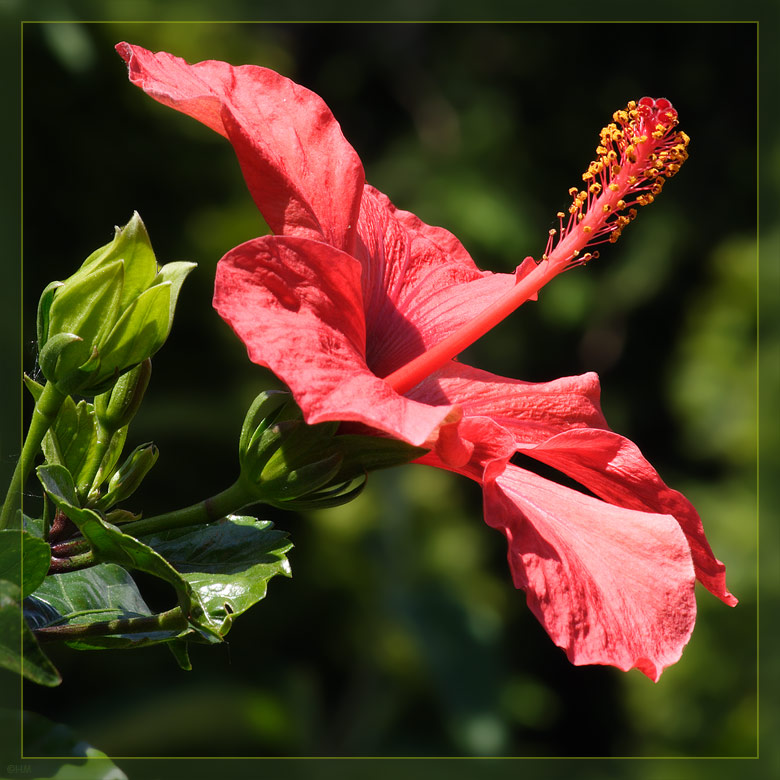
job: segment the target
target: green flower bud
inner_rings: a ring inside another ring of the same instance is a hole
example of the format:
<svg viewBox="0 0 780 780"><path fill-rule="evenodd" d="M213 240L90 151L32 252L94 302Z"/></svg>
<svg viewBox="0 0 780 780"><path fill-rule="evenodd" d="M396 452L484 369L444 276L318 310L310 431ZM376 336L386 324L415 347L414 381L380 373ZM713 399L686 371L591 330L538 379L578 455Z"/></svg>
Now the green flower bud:
<svg viewBox="0 0 780 780"><path fill-rule="evenodd" d="M137 446L110 479L107 488L107 492L93 504L95 509L105 510L112 506L125 500L134 493L157 460L159 452L156 446L152 442Z"/></svg>
<svg viewBox="0 0 780 780"><path fill-rule="evenodd" d="M94 410L99 425L109 432L114 432L129 424L138 410L149 382L151 374L151 360L147 359L121 376L111 390L94 397Z"/></svg>
<svg viewBox="0 0 780 780"><path fill-rule="evenodd" d="M125 227L116 229L113 241L90 255L76 273L63 282L53 282L45 288L39 302L37 317L39 360L44 376L64 393L99 394L110 388L121 374L152 356L166 340L171 328L175 306L182 283L195 264L182 262L170 263L159 269L145 227L136 212Z"/></svg>
<svg viewBox="0 0 780 780"><path fill-rule="evenodd" d="M287 391L266 391L256 398L245 419L239 443L239 460L241 468L241 480L257 500L285 509L305 509L335 506L352 500L363 488L368 472L408 462L426 451L397 440L367 435L347 435L340 433L341 423L335 422L308 425Z"/></svg>

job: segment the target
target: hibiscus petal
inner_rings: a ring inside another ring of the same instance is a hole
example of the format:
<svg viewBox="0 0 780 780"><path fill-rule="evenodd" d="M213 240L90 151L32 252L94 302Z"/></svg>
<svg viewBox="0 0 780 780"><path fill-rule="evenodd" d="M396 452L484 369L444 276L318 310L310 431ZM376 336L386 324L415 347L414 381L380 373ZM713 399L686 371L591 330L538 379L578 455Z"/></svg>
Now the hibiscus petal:
<svg viewBox="0 0 780 780"><path fill-rule="evenodd" d="M668 487L653 468L645 459L636 445L628 439L608 430L579 429L559 434L532 448L519 447L520 451L557 469L571 477L605 500L613 504L642 511L655 512L675 516L689 542L698 580L711 592L731 607L738 601L726 588L724 564L715 557L706 539L700 517L690 502L680 493Z"/></svg>
<svg viewBox="0 0 780 780"><path fill-rule="evenodd" d="M687 542L674 517L622 509L561 486L521 469L496 463L488 467L485 479L485 517L488 524L504 532L509 545L508 558L515 585L526 590L528 605L556 644L564 649L572 664L609 664L625 671L635 667L656 682L664 668L678 661L693 631L695 619L694 572Z"/></svg>
<svg viewBox="0 0 780 780"><path fill-rule="evenodd" d="M518 447L539 444L559 433L575 428L608 428L600 407L600 388L598 376L591 372L580 376L566 377L543 383L532 383L499 376L458 362L451 362L407 393L408 397L430 404L454 403L460 405L465 417L476 416L489 417L512 434Z"/></svg>
<svg viewBox="0 0 780 780"><path fill-rule="evenodd" d="M154 53L126 43L121 43L115 48L127 63L130 81L159 102L194 118L229 139L233 145L251 194L272 231L323 240L347 251L353 247L364 178L363 168L357 153L345 139L338 123L322 99L314 93L269 69L251 65L235 67L221 61L205 61L191 65L182 59L165 52Z"/></svg>
<svg viewBox="0 0 780 780"><path fill-rule="evenodd" d="M516 275L481 271L458 240L445 229L428 225L411 213L397 209L385 195L370 186L365 186L358 225L359 239L354 253L363 265L363 287L367 324L368 362L378 375L385 376L442 340L481 312L515 285Z"/></svg>
<svg viewBox="0 0 780 780"><path fill-rule="evenodd" d="M251 361L270 368L289 387L309 424L333 420L361 423L418 446L429 440L444 420L457 421L461 412L451 404L432 406L402 397L368 369L365 359L365 329L360 282L361 267L354 258L326 244L302 238L267 236L244 243L229 252L218 264L215 285L214 306L246 346Z"/></svg>

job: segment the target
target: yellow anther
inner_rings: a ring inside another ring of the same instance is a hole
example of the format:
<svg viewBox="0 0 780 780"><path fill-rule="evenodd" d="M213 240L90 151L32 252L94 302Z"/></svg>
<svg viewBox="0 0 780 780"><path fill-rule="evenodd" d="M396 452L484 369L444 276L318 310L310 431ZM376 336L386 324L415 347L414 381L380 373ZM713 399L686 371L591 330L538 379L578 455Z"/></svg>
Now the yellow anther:
<svg viewBox="0 0 780 780"><path fill-rule="evenodd" d="M583 226L583 232L586 233L591 233L592 231L592 227L588 226Z"/></svg>
<svg viewBox="0 0 780 780"><path fill-rule="evenodd" d="M548 232L549 236L553 237L556 233L557 232L556 229L550 229Z"/></svg>
<svg viewBox="0 0 780 780"><path fill-rule="evenodd" d="M609 189L613 192L619 191L619 187L617 183L613 182L609 184Z"/></svg>
<svg viewBox="0 0 780 780"><path fill-rule="evenodd" d="M576 187L572 187L568 190L568 194L572 197L576 196L578 192L578 188Z"/></svg>
<svg viewBox="0 0 780 780"><path fill-rule="evenodd" d="M608 213L611 211L611 207L609 204L605 204L602 208L602 209L604 213Z"/></svg>
<svg viewBox="0 0 780 780"><path fill-rule="evenodd" d="M556 215L559 219L563 219L565 216L564 212L559 211Z"/></svg>

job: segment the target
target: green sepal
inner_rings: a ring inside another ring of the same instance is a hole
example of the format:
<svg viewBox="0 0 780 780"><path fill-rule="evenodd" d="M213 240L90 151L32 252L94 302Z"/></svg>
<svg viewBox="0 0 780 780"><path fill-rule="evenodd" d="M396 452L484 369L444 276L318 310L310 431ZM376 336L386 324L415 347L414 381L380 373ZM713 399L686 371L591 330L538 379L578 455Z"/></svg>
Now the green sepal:
<svg viewBox="0 0 780 780"><path fill-rule="evenodd" d="M343 457L343 464L338 476L344 480L358 477L363 474L408 463L424 455L428 450L424 448L416 447L400 440L376 436L354 435L349 434L336 436L332 445Z"/></svg>
<svg viewBox="0 0 780 780"><path fill-rule="evenodd" d="M49 331L53 333L72 333L80 336L91 349L98 346L117 318L123 288L125 271L123 260L117 260L84 276L78 274L57 289L49 313ZM54 380L61 378L47 375L47 379ZM78 365L67 366L72 371Z"/></svg>
<svg viewBox="0 0 780 780"><path fill-rule="evenodd" d="M49 381L53 381L63 393L68 394L79 389L80 384L83 380L83 376L76 371L77 367L83 364L89 359L91 347L78 335L71 333L56 333L48 339L39 354L38 360L42 373Z"/></svg>
<svg viewBox="0 0 780 780"><path fill-rule="evenodd" d="M253 402L244 419L239 441L239 457L243 458L249 449L252 441L257 439L274 421L281 407L289 401L291 397L288 392L280 390L267 390L260 393Z"/></svg>
<svg viewBox="0 0 780 780"><path fill-rule="evenodd" d="M53 281L44 289L40 297L37 311L36 324L38 347L39 352L43 348L48 338L49 331L50 311L57 288L64 284L60 281Z"/></svg>
<svg viewBox="0 0 780 780"><path fill-rule="evenodd" d="M174 261L161 267L159 272L153 282L153 287L165 283L170 283L170 305L168 323L168 333L174 318L175 309L180 291L184 281L191 271L197 267L196 263L181 261Z"/></svg>
<svg viewBox="0 0 780 780"><path fill-rule="evenodd" d="M100 358L103 371L113 366L131 367L152 356L164 343L170 330L170 310L171 288L170 282L149 288L131 302L122 314L100 347Z"/></svg>

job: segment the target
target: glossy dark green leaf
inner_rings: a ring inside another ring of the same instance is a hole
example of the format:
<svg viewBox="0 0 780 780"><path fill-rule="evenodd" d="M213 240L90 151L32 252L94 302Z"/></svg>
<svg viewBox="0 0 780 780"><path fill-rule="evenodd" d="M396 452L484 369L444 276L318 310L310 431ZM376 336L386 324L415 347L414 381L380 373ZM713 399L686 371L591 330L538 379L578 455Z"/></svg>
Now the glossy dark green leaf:
<svg viewBox="0 0 780 780"><path fill-rule="evenodd" d="M22 618L21 591L15 583L5 580L0 580L0 666L23 676L38 684L52 687L62 682L59 673L41 649L32 632Z"/></svg>
<svg viewBox="0 0 780 780"><path fill-rule="evenodd" d="M292 547L285 533L274 529L272 523L249 517L232 516L225 519L194 530L174 531L148 538L148 542L176 568L195 590L214 621L219 623L219 631L223 635L228 631L233 619L265 597L269 580L276 575L292 576L286 554Z"/></svg>
<svg viewBox="0 0 780 780"><path fill-rule="evenodd" d="M81 533L88 542L97 561L107 563L116 563L124 567L143 571L166 581L174 588L181 608L193 627L208 641L220 641L217 622L212 619L187 581L160 555L147 545L135 538L121 532L119 528L105 521L96 513L88 509L81 509L76 504L72 478L62 466L40 466L37 471L45 491L58 508L65 512L78 527Z"/></svg>
<svg viewBox="0 0 780 780"><path fill-rule="evenodd" d="M19 584L22 591L22 598L27 596L40 586L47 574L51 558L51 553L49 545L41 539L27 532L16 529L5 529L0 532L0 578Z"/></svg>
<svg viewBox="0 0 780 780"><path fill-rule="evenodd" d="M38 590L24 601L24 613L27 623L34 629L55 625L84 625L108 621L151 617L153 613L143 599L134 580L126 570L116 564L102 564L85 570L49 576ZM83 637L65 643L75 649L127 649L165 642L188 633L188 629L184 631L174 630L152 630L134 633L120 633L104 636Z"/></svg>

